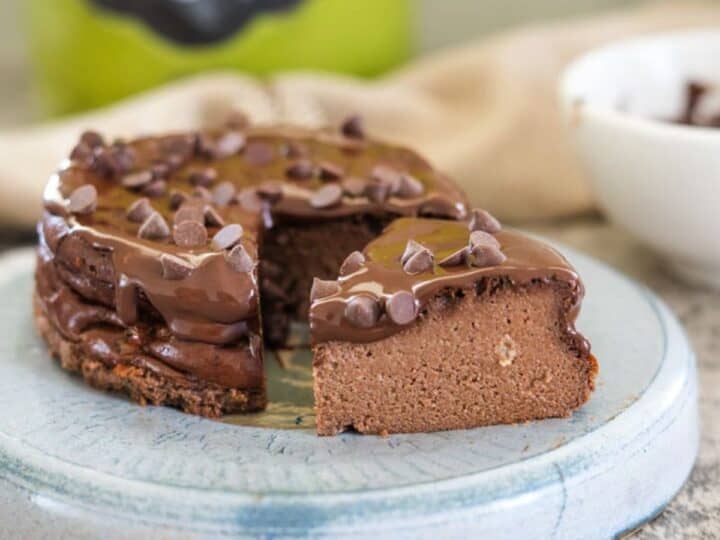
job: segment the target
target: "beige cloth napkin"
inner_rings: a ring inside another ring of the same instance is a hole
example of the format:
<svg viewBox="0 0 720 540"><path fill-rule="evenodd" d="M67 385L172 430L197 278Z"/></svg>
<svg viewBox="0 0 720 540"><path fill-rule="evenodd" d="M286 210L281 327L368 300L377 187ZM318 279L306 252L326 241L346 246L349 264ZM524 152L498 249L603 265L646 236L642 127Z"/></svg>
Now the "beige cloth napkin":
<svg viewBox="0 0 720 540"><path fill-rule="evenodd" d="M39 215L41 192L45 181L61 159L66 156L82 129L93 128L115 137L215 125L232 109L243 109L256 123L287 122L316 126L337 124L348 112L362 112L372 135L415 147L462 184L475 204L488 208L505 220L559 217L592 209L592 198L571 149L557 103L557 80L565 65L578 54L607 41L644 32L720 24L720 8L715 4L680 1L659 3L583 19L527 27L445 51L417 61L402 70L371 82L332 75L300 73L278 75L267 83L233 74L208 74L177 82L88 114L42 125L0 133L0 220L22 226L31 226Z"/></svg>

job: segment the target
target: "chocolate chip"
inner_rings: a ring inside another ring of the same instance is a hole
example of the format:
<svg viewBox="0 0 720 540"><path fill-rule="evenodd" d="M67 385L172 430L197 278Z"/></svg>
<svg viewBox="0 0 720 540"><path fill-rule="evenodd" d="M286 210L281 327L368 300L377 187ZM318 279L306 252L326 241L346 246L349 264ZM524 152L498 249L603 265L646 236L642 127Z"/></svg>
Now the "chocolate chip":
<svg viewBox="0 0 720 540"><path fill-rule="evenodd" d="M168 154L165 159L165 164L170 168L170 172L175 171L182 167L186 163L186 158L179 154Z"/></svg>
<svg viewBox="0 0 720 540"><path fill-rule="evenodd" d="M93 154L93 149L85 143L80 142L74 146L70 154L70 159L73 160L87 163L91 162Z"/></svg>
<svg viewBox="0 0 720 540"><path fill-rule="evenodd" d="M116 142L109 149L110 154L114 163L114 174L123 174L129 172L134 166L136 158L135 157L135 152L131 147L124 143Z"/></svg>
<svg viewBox="0 0 720 540"><path fill-rule="evenodd" d="M359 295L352 298L347 305L344 313L346 318L351 325L362 328L370 328L376 324L380 316L380 303L375 299L366 295Z"/></svg>
<svg viewBox="0 0 720 540"><path fill-rule="evenodd" d="M303 157L308 155L308 150L306 146L296 141L289 141L284 145L283 152L286 158L298 158Z"/></svg>
<svg viewBox="0 0 720 540"><path fill-rule="evenodd" d="M68 205L67 207L69 212L77 214L86 214L91 213L96 209L98 196L97 190L93 184L84 184L73 191L70 195Z"/></svg>
<svg viewBox="0 0 720 540"><path fill-rule="evenodd" d="M366 187L365 192L369 199L374 202L380 204L386 201L390 193L390 187L388 184L376 181L369 183Z"/></svg>
<svg viewBox="0 0 720 540"><path fill-rule="evenodd" d="M407 291L398 291L390 296L386 303L386 311L390 320L399 325L405 325L410 323L416 319L418 311L416 302L412 293Z"/></svg>
<svg viewBox="0 0 720 540"><path fill-rule="evenodd" d="M150 170L154 178L159 179L163 179L168 177L171 171L171 168L169 164L165 162L156 162L151 165Z"/></svg>
<svg viewBox="0 0 720 540"><path fill-rule="evenodd" d="M478 245L486 245L493 246L499 248L501 243L497 240L494 236L481 230L471 231L469 238L469 245L471 249Z"/></svg>
<svg viewBox="0 0 720 540"><path fill-rule="evenodd" d="M158 180L154 180L148 184L142 189L142 193L152 198L156 198L162 196L166 193L167 189L167 181L160 179L156 179Z"/></svg>
<svg viewBox="0 0 720 540"><path fill-rule="evenodd" d="M318 299L327 297L340 291L340 286L336 281L328 280L323 280L316 277L313 280L310 293L310 301L311 303Z"/></svg>
<svg viewBox="0 0 720 540"><path fill-rule="evenodd" d="M116 169L116 165L111 152L105 147L96 147L93 151L90 163L92 169L101 175L110 177L115 175Z"/></svg>
<svg viewBox="0 0 720 540"><path fill-rule="evenodd" d="M193 271L193 266L181 258L168 254L162 254L160 257L160 261L162 268L162 278L170 280L179 280L188 276Z"/></svg>
<svg viewBox="0 0 720 540"><path fill-rule="evenodd" d="M367 181L361 178L355 177L344 178L341 182L341 186L345 194L349 195L351 197L359 197L364 195L367 187Z"/></svg>
<svg viewBox="0 0 720 540"><path fill-rule="evenodd" d="M412 198L419 197L424 191L424 186L418 179L408 174L402 174L399 185L393 194L401 198Z"/></svg>
<svg viewBox="0 0 720 540"><path fill-rule="evenodd" d="M443 267L447 267L458 266L464 264L467 259L469 252L468 246L466 246L457 250L439 261L439 266Z"/></svg>
<svg viewBox="0 0 720 540"><path fill-rule="evenodd" d="M191 194L193 198L203 200L201 201L210 202L212 198L211 192L206 188L202 186L196 186L193 190Z"/></svg>
<svg viewBox="0 0 720 540"><path fill-rule="evenodd" d="M341 126L341 131L346 137L360 139L365 137L364 123L362 117L358 115L354 115L345 119Z"/></svg>
<svg viewBox="0 0 720 540"><path fill-rule="evenodd" d="M229 249L240 241L243 235L243 227L239 224L230 224L225 226L216 233L211 240L211 244L214 249L219 250Z"/></svg>
<svg viewBox="0 0 720 540"><path fill-rule="evenodd" d="M153 176L151 170L144 170L135 173L129 174L123 177L121 181L121 185L129 189L138 189L146 185L153 180Z"/></svg>
<svg viewBox="0 0 720 540"><path fill-rule="evenodd" d="M281 183L276 181L266 181L258 186L257 191L258 196L267 201L274 203L278 201L282 198L283 194L283 187Z"/></svg>
<svg viewBox="0 0 720 540"><path fill-rule="evenodd" d="M483 231L492 234L499 232L502 228L500 222L486 210L476 208L472 210L472 212L468 227L470 231Z"/></svg>
<svg viewBox="0 0 720 540"><path fill-rule="evenodd" d="M309 203L312 207L321 209L328 208L338 205L342 199L342 188L336 184L327 184L316 191L309 197Z"/></svg>
<svg viewBox="0 0 720 540"><path fill-rule="evenodd" d="M362 268L362 267L366 261L366 259L362 252L358 251L354 251L348 255L342 264L339 270L339 274L342 276L346 276L355 272Z"/></svg>
<svg viewBox="0 0 720 540"><path fill-rule="evenodd" d="M498 246L486 244L478 244L471 249L470 261L473 266L480 267L496 266L502 264L507 259Z"/></svg>
<svg viewBox="0 0 720 540"><path fill-rule="evenodd" d="M441 194L433 195L433 198L422 204L418 211L419 215L425 217L432 216L459 218L463 216L464 214L461 203L456 202Z"/></svg>
<svg viewBox="0 0 720 540"><path fill-rule="evenodd" d="M197 134L181 134L179 135L172 135L164 137L159 140L161 152L167 156L171 154L181 156L185 159L187 159L191 157L195 151L197 143Z"/></svg>
<svg viewBox="0 0 720 540"><path fill-rule="evenodd" d="M251 272L254 266L254 261L242 244L236 244L226 255L226 260L232 269L238 272Z"/></svg>
<svg viewBox="0 0 720 540"><path fill-rule="evenodd" d="M127 208L126 213L127 218L131 221L141 223L145 221L154 211L154 210L148 198L143 197L135 201Z"/></svg>
<svg viewBox="0 0 720 540"><path fill-rule="evenodd" d="M183 192L177 190L173 190L170 194L170 198L169 205L170 203L170 208L174 210L180 207L184 203L188 200L188 196Z"/></svg>
<svg viewBox="0 0 720 540"><path fill-rule="evenodd" d="M91 164L92 168L99 174L113 178L126 173L131 170L134 164L134 151L125 145L114 145L111 147L105 147L101 146L94 149Z"/></svg>
<svg viewBox="0 0 720 540"><path fill-rule="evenodd" d="M215 181L217 177L217 173L215 169L210 167L207 167L203 169L190 171L188 175L188 180L192 186L197 186L208 187Z"/></svg>
<svg viewBox="0 0 720 540"><path fill-rule="evenodd" d="M403 270L410 275L420 274L433 268L434 258L432 252L424 247L410 256L403 265Z"/></svg>
<svg viewBox="0 0 720 540"><path fill-rule="evenodd" d="M259 212L263 206L263 201L254 188L245 188L236 193L235 199L242 208L251 212Z"/></svg>
<svg viewBox="0 0 720 540"><path fill-rule="evenodd" d="M98 132L90 130L86 130L80 136L79 142L84 144L91 148L95 148L97 147L104 146L104 140L102 136Z"/></svg>
<svg viewBox="0 0 720 540"><path fill-rule="evenodd" d="M174 224L179 224L185 221L193 221L201 224L204 220L204 210L202 206L193 201L189 201L181 206L176 212L173 218Z"/></svg>
<svg viewBox="0 0 720 540"><path fill-rule="evenodd" d="M267 143L259 141L248 142L244 154L246 160L250 165L257 166L263 166L268 164L274 160L274 152L272 147Z"/></svg>
<svg viewBox="0 0 720 540"><path fill-rule="evenodd" d="M320 178L324 180L337 180L341 178L344 174L344 170L341 166L327 161L323 161L318 164L319 174Z"/></svg>
<svg viewBox="0 0 720 540"><path fill-rule="evenodd" d="M407 241L405 249L403 253L400 258L401 265L404 265L410 257L419 251L427 248L420 244L416 241L411 239Z"/></svg>
<svg viewBox="0 0 720 540"><path fill-rule="evenodd" d="M371 172L371 178L380 184L386 185L391 193L396 192L401 184L402 180L402 175L393 167L386 165L376 165Z"/></svg>
<svg viewBox="0 0 720 540"><path fill-rule="evenodd" d="M232 200L235 194L235 188L232 182L228 181L224 181L217 185L212 191L212 202L219 206L225 206L229 204Z"/></svg>
<svg viewBox="0 0 720 540"><path fill-rule="evenodd" d="M204 216L205 224L209 226L216 227L221 227L225 225L225 221L215 208L210 205L206 205L204 212Z"/></svg>
<svg viewBox="0 0 720 540"><path fill-rule="evenodd" d="M169 227L159 212L155 211L147 217L138 230L138 237L145 239L162 239L167 237L170 233Z"/></svg>
<svg viewBox="0 0 720 540"><path fill-rule="evenodd" d="M208 159L214 157L215 144L213 140L207 134L203 133L197 135L195 139L195 153L198 155Z"/></svg>
<svg viewBox="0 0 720 540"><path fill-rule="evenodd" d="M312 178L314 174L314 167L311 161L306 159L300 159L288 166L286 170L286 174L289 178L301 180Z"/></svg>
<svg viewBox="0 0 720 540"><path fill-rule="evenodd" d="M178 246L183 247L190 247L201 246L205 244L207 240L207 231L204 225L200 222L187 220L177 224L173 228L173 239Z"/></svg>
<svg viewBox="0 0 720 540"><path fill-rule="evenodd" d="M215 143L214 147L213 156L218 159L226 158L238 153L245 147L246 140L243 133L236 131L229 131L221 136Z"/></svg>

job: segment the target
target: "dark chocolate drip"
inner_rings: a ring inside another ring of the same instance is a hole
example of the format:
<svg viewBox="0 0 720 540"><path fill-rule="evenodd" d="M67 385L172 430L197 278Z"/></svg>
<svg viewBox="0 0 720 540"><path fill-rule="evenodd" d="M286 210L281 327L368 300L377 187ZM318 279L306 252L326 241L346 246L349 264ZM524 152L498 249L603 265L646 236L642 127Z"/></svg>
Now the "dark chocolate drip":
<svg viewBox="0 0 720 540"><path fill-rule="evenodd" d="M121 321L126 325L130 326L136 323L138 319L137 290L137 286L124 274L120 274L116 286L116 309Z"/></svg>
<svg viewBox="0 0 720 540"><path fill-rule="evenodd" d="M352 324L345 315L348 304L359 295L368 295L384 305L395 292L407 291L413 294L420 309L433 297L445 289L466 288L486 278L506 278L516 284L528 284L536 280L557 282L566 288L572 299L566 315L568 333L576 337L574 326L584 292L582 283L573 267L556 251L542 242L513 231L501 231L495 235L507 259L500 265L479 268L466 264L444 267L436 264L428 271L413 275L403 271L400 259L409 240L414 240L432 252L436 262L456 252L467 245L469 233L466 223L440 220L404 218L393 222L380 237L368 245L364 251L366 262L358 271L338 279L340 287L337 292L315 300L310 308L310 322L312 339L316 343L337 340L360 342L376 341L401 331L404 327L393 322L385 314L370 328L361 328ZM587 341L577 335L576 345L585 354L590 350Z"/></svg>
<svg viewBox="0 0 720 540"><path fill-rule="evenodd" d="M154 332L143 324L128 329L113 310L94 304L86 303L58 277L48 248L42 241L38 251L37 280L37 299L55 328L66 338L84 348L91 355L110 367L120 363L137 366L181 381L189 376L232 388L255 388L263 382L261 352L255 344L255 334L248 334L248 342L237 338L237 346L223 346L209 347L205 344L183 340L162 331Z"/></svg>
<svg viewBox="0 0 720 540"><path fill-rule="evenodd" d="M115 308L120 318L126 326L134 325L139 319L138 299L141 292L164 319L169 329L181 338L212 343L231 343L257 328L248 326L246 320L254 318L258 307L257 291L254 274L236 272L226 263L223 253L211 252L196 255L185 254L195 267L191 275L182 280L168 280L163 278L159 258L162 252L171 252L180 256L181 251L176 245L160 244L165 250L156 249L152 242L134 241L104 232L105 227L90 228L79 225L70 217L70 230L64 238L77 235L94 248L111 252L115 276Z"/></svg>

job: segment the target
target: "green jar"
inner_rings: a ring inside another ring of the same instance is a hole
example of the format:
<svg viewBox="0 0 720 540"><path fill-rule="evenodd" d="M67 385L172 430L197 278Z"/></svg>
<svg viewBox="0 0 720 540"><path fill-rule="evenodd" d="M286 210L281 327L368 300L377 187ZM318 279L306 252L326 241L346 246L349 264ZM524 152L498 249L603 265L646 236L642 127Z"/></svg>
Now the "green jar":
<svg viewBox="0 0 720 540"><path fill-rule="evenodd" d="M32 54L41 98L46 112L54 115L96 107L174 79L207 70L233 70L262 76L281 70L317 70L372 76L390 68L407 58L411 43L411 0L28 0L27 9Z"/></svg>

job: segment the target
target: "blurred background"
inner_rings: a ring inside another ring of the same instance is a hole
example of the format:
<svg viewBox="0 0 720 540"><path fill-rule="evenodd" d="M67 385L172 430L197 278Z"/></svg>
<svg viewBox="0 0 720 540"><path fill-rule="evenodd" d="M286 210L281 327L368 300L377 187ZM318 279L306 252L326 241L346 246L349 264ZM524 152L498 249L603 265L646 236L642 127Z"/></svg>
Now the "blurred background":
<svg viewBox="0 0 720 540"><path fill-rule="evenodd" d="M370 76L377 75L422 54L525 23L568 17L639 2L635 0L371 0L348 2L341 0L195 0L0 0L0 125L6 126L93 107L181 76L208 69L231 68L265 75L284 68L315 68ZM188 44L204 51L187 51ZM290 21L281 10L287 7ZM238 36L232 32L242 26ZM127 65L138 67L128 72Z"/></svg>

